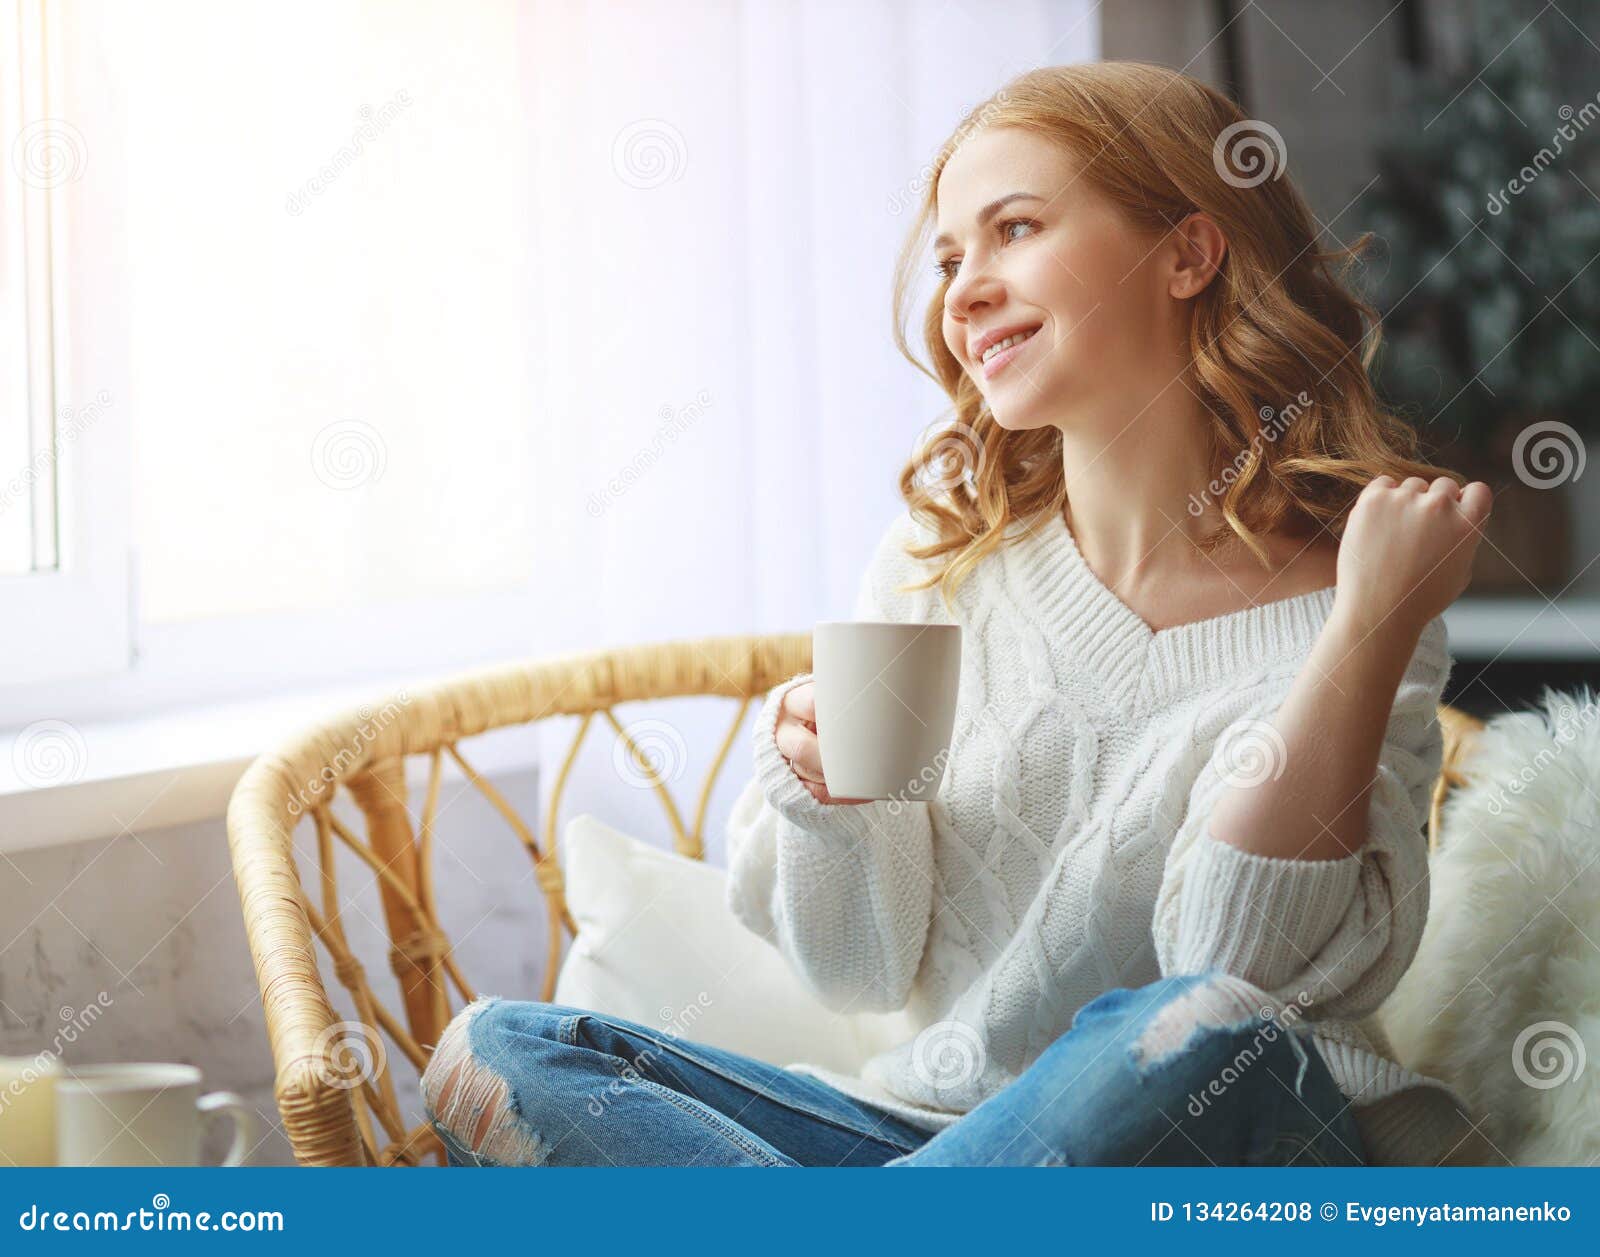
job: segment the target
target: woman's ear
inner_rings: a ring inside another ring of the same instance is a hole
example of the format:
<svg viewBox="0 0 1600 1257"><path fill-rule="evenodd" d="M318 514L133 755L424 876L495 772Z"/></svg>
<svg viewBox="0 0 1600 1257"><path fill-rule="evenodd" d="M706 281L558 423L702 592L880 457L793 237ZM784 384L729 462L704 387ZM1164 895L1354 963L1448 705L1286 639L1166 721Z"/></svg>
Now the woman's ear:
<svg viewBox="0 0 1600 1257"><path fill-rule="evenodd" d="M1221 230L1211 218L1202 212L1193 212L1173 228L1177 250L1169 280L1169 293L1173 298L1186 299L1196 296L1210 284L1220 268L1227 251L1227 241Z"/></svg>

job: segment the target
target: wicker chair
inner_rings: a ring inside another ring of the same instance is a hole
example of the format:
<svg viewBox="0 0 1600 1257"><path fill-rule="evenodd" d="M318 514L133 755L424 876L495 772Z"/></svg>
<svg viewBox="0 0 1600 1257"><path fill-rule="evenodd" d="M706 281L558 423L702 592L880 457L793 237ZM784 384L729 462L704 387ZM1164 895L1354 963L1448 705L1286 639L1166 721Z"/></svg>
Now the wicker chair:
<svg viewBox="0 0 1600 1257"><path fill-rule="evenodd" d="M548 953L541 999L552 998L566 941L575 931L565 900L556 844L562 790L595 715L603 715L652 783L665 811L676 851L703 859L703 826L713 786L752 705L778 683L812 666L810 633L696 639L571 655L471 672L333 717L250 765L233 793L227 818L232 861L263 1004L275 1071L275 1097L295 1158L307 1166L444 1164L444 1151L427 1120L409 1126L400 1110L387 1064L395 1055L371 1050L381 1031L419 1074L454 1011L448 989L453 983L463 1005L475 998L438 923L431 850L445 756L489 800L527 851L548 906ZM701 785L692 826L686 826L677 803L612 710L617 703L714 694L735 700L733 718ZM583 718L547 798L542 838L462 754L460 743L482 732L557 716ZM376 873L398 988L396 1009L379 1000L343 934L334 858L336 841L348 846ZM1446 752L1429 813L1430 844L1437 841L1442 798L1459 779L1458 764L1479 722L1446 706L1440 710ZM293 830L307 814L315 830L321 907L307 893L294 857ZM360 1020L342 1022L330 1005L315 942L328 950L333 975L349 990ZM429 777L415 824L406 797L405 759L426 755ZM335 817L329 805L342 786L366 820L366 841Z"/></svg>

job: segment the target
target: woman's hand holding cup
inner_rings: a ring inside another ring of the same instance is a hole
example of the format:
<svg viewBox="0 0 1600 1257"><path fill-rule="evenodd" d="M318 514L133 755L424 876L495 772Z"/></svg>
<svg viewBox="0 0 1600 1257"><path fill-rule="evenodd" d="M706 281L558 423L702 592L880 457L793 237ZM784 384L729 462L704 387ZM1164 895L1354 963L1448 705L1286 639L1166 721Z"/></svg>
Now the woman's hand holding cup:
<svg viewBox="0 0 1600 1257"><path fill-rule="evenodd" d="M775 743L799 781L817 801L823 804L859 805L873 800L856 798L837 798L829 794L824 777L816 728L815 695L814 683L808 680L790 688L783 697L774 730Z"/></svg>

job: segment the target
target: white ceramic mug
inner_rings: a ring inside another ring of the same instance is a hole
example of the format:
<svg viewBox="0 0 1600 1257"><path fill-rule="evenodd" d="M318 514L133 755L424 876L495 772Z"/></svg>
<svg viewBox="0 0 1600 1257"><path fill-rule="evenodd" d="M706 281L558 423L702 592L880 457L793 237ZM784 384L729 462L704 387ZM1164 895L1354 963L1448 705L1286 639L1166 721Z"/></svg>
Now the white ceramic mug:
<svg viewBox="0 0 1600 1257"><path fill-rule="evenodd" d="M836 798L897 799L907 802L929 801L939 790L952 738L959 686L962 633L960 625L869 621L823 621L813 630L813 676L819 749L828 792Z"/></svg>
<svg viewBox="0 0 1600 1257"><path fill-rule="evenodd" d="M66 1067L55 1087L57 1165L66 1166L197 1166L205 1121L215 1113L226 1112L234 1119L234 1138L222 1166L242 1165L256 1134L256 1116L246 1101L232 1092L201 1093L201 1071L192 1065L172 1063L119 1063Z"/></svg>

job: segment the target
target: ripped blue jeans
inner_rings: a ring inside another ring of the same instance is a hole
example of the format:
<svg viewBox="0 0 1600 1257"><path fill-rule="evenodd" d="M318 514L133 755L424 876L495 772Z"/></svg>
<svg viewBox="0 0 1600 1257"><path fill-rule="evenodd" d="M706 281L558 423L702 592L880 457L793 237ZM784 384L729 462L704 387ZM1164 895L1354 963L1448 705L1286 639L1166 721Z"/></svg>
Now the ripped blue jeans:
<svg viewBox="0 0 1600 1257"><path fill-rule="evenodd" d="M427 1114L452 1166L787 1166L1362 1165L1365 1153L1350 1108L1305 1032L1262 1012L1254 988L1223 974L1169 977L1139 988L1110 990L1080 1008L1070 1028L1008 1085L942 1130L932 1133L816 1079L735 1052L662 1034L638 1022L560 1004L486 997L467 1005L448 1026L422 1079Z"/></svg>

